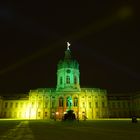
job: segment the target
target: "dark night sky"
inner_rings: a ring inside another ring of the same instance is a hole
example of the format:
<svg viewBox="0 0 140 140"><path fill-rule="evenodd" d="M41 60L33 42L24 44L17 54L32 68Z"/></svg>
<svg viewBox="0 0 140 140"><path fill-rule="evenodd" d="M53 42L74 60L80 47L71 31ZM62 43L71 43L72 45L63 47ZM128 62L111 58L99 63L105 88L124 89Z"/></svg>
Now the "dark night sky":
<svg viewBox="0 0 140 140"><path fill-rule="evenodd" d="M72 55L77 59L80 65L81 83L81 87L94 87L106 89L111 93L120 92L118 93L127 92L134 92L140 90L140 66L139 62L140 58L139 51L140 51L139 34L140 33L138 19L139 14L138 4L129 0L125 1L119 0L108 1L100 0L92 0L92 3L82 3L66 1L57 3L41 2L35 3L35 1L14 3L7 3L0 6L0 19L1 23L0 30L1 34L0 61L0 94L11 93L24 93L32 89L44 87L48 88L51 87L56 87L56 70L58 61L63 58L66 47L66 43L68 40L71 44Z"/></svg>

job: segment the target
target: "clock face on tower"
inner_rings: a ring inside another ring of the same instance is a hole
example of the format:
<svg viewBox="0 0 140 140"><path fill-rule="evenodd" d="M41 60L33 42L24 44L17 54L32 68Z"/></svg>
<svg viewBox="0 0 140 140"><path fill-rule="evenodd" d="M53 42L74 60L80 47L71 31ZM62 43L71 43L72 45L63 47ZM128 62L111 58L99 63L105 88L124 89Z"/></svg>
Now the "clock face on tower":
<svg viewBox="0 0 140 140"><path fill-rule="evenodd" d="M70 73L71 71L69 69L65 72Z"/></svg>

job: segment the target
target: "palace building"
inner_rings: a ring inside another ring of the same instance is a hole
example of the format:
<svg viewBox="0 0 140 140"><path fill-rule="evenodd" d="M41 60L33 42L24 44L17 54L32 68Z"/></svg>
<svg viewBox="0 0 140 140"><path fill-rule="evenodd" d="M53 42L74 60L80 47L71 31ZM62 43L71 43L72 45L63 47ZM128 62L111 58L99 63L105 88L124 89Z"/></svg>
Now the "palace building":
<svg viewBox="0 0 140 140"><path fill-rule="evenodd" d="M90 120L101 118L126 118L130 117L134 115L140 116L140 93L136 94L125 94L121 93L117 94L107 94L107 90L96 88L84 88L80 87L80 74L79 65L77 61L71 56L71 52L69 48L69 43L65 52L65 55L63 59L59 61L57 68L57 83L56 88L42 88L30 90L28 94L9 95L5 96L0 96L0 118L6 118L29 119L62 119L65 113L69 110L73 110L77 119L83 120L85 117Z"/></svg>

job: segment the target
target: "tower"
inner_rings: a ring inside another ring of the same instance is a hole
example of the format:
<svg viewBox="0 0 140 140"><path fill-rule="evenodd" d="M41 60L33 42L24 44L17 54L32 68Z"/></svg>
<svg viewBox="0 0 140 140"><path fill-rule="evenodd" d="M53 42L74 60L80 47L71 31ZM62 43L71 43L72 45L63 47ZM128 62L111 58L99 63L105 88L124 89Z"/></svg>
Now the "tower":
<svg viewBox="0 0 140 140"><path fill-rule="evenodd" d="M74 59L72 58L71 53L69 46L70 46L69 42L67 42L67 50L66 48L64 59L59 61L57 68L57 86L56 90L59 91L63 90L64 91L79 91L80 89L80 77L79 66L78 62Z"/></svg>

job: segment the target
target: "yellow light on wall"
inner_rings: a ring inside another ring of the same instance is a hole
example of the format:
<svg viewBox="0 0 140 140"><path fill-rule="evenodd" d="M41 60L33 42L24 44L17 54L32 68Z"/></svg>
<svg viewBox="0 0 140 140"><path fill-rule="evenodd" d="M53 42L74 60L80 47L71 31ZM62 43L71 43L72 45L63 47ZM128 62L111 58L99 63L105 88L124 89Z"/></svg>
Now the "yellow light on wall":
<svg viewBox="0 0 140 140"><path fill-rule="evenodd" d="M60 114L58 113L60 112L56 112L56 115Z"/></svg>

